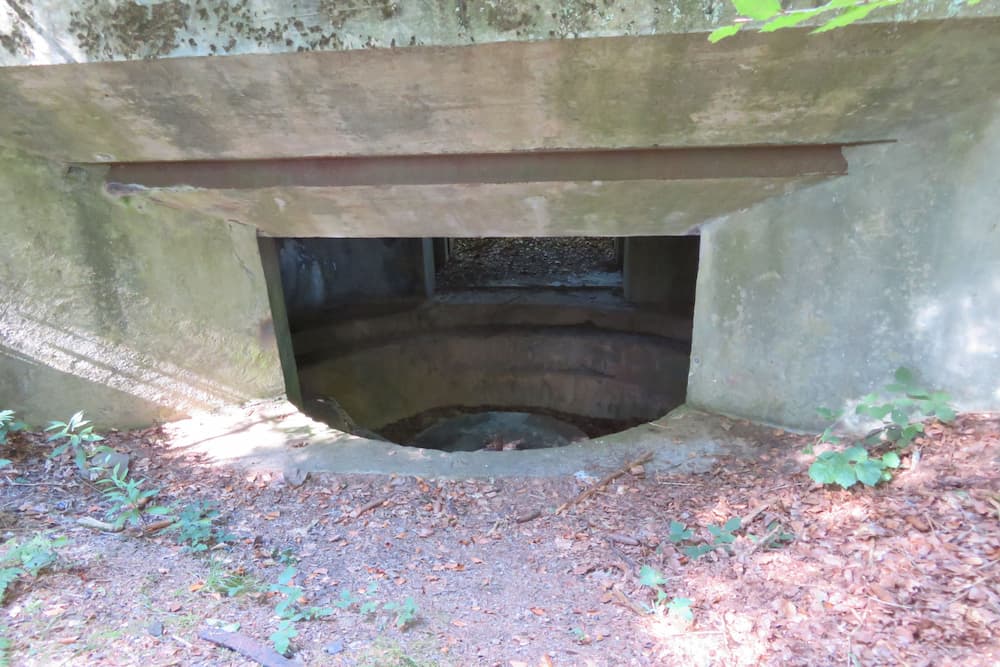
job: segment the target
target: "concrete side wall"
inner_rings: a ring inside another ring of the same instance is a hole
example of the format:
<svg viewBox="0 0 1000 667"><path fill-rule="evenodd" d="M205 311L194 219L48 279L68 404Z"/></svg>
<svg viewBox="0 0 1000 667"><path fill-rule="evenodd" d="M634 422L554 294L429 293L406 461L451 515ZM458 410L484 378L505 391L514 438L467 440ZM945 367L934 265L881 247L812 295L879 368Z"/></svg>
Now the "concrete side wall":
<svg viewBox="0 0 1000 667"><path fill-rule="evenodd" d="M688 400L697 406L768 422L811 428L819 426L816 406L837 407L885 384L896 367L905 366L917 372L927 387L946 391L965 409L1000 409L1000 230L997 205L1000 191L1000 104L972 107L939 123L914 128L896 144L852 148L849 152L850 175L713 222L703 230Z"/></svg>
<svg viewBox="0 0 1000 667"><path fill-rule="evenodd" d="M132 200L113 202L101 195L101 171L69 168L11 151L0 150L0 405L37 424L83 410L99 424L121 426L141 425L202 407L279 394L283 391L282 375L255 230L238 224L209 222Z"/></svg>
<svg viewBox="0 0 1000 667"><path fill-rule="evenodd" d="M379 301L426 296L429 287L426 283L424 240L409 238L372 239L295 238L277 240L286 307L292 323L311 319L342 304Z"/></svg>
<svg viewBox="0 0 1000 667"><path fill-rule="evenodd" d="M624 295L627 300L636 303L657 303L676 312L691 313L694 306L699 253L699 238L695 236L663 236L659 237L631 237L624 239L624 265L623 269Z"/></svg>

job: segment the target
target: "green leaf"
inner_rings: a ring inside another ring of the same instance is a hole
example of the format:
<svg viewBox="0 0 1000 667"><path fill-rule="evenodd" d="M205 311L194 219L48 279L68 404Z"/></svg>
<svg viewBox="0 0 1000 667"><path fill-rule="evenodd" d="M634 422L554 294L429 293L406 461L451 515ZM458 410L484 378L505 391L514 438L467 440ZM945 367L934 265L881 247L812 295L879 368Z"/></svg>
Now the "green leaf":
<svg viewBox="0 0 1000 667"><path fill-rule="evenodd" d="M835 411L835 410L823 407L821 407L816 409L819 416L823 419L827 421L835 421L839 419L843 414L839 411Z"/></svg>
<svg viewBox="0 0 1000 667"><path fill-rule="evenodd" d="M731 532L735 531L739 529L741 525L741 517L733 517L726 521L723 527L727 532Z"/></svg>
<svg viewBox="0 0 1000 667"><path fill-rule="evenodd" d="M673 598L667 606L667 609L669 614L688 621L693 621L694 616L690 608L692 604L692 600L685 598L678 598Z"/></svg>
<svg viewBox="0 0 1000 667"><path fill-rule="evenodd" d="M881 461L873 460L869 460L856 463L855 472L857 479L867 486L874 486L882 479L883 466Z"/></svg>
<svg viewBox="0 0 1000 667"><path fill-rule="evenodd" d="M708 37L708 40L712 43L716 43L726 38L734 35L740 31L741 27L738 23L732 25L724 26L712 31Z"/></svg>
<svg viewBox="0 0 1000 667"><path fill-rule="evenodd" d="M688 546L683 548L682 551L688 558L696 559L712 551L714 547L707 545L698 545L696 546Z"/></svg>
<svg viewBox="0 0 1000 667"><path fill-rule="evenodd" d="M821 8L810 11L793 13L789 14L784 14L773 19L760 28L760 32L765 33L773 32L780 29L793 27L818 15L827 10Z"/></svg>
<svg viewBox="0 0 1000 667"><path fill-rule="evenodd" d="M891 414L892 422L902 427L908 425L909 421L909 416L906 411L897 407L892 409Z"/></svg>
<svg viewBox="0 0 1000 667"><path fill-rule="evenodd" d="M639 574L639 581L643 586L654 587L668 583L662 573L648 565L643 565Z"/></svg>
<svg viewBox="0 0 1000 667"><path fill-rule="evenodd" d="M740 14L756 20L766 20L777 14L781 11L781 3L777 0L733 0L733 5Z"/></svg>
<svg viewBox="0 0 1000 667"><path fill-rule="evenodd" d="M856 462L865 461L868 459L868 452L864 447L858 446L853 446L843 451L842 454L846 461Z"/></svg>
<svg viewBox="0 0 1000 667"><path fill-rule="evenodd" d="M830 459L822 456L811 464L808 470L808 474L813 481L824 485L834 483L835 479L834 468Z"/></svg>
<svg viewBox="0 0 1000 667"><path fill-rule="evenodd" d="M682 523L672 520L669 526L669 532L668 539L675 544L692 537L692 531L686 528L686 526Z"/></svg>
<svg viewBox="0 0 1000 667"><path fill-rule="evenodd" d="M955 410L947 406L940 406L935 408L934 414L941 422L950 423L954 421L957 415Z"/></svg>
<svg viewBox="0 0 1000 667"><path fill-rule="evenodd" d="M899 467L900 463L899 455L895 452L890 451L885 454L881 457L882 466L895 469Z"/></svg>
<svg viewBox="0 0 1000 667"><path fill-rule="evenodd" d="M906 385L913 385L915 381L915 378L911 370L905 367L899 367L894 373L894 377L897 382ZM872 3L877 6L884 4L882 3ZM886 4L895 4L894 2L892 3L884 3Z"/></svg>
<svg viewBox="0 0 1000 667"><path fill-rule="evenodd" d="M294 578L297 572L296 568L292 566L287 566L283 572L279 576L278 580L278 584L284 586L288 585Z"/></svg>

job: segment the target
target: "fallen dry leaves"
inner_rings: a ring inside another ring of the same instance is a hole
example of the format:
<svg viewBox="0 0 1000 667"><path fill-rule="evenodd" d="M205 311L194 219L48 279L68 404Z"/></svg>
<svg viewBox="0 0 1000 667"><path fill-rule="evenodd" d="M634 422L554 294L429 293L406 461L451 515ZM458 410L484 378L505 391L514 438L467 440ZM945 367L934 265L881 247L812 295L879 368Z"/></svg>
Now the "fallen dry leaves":
<svg viewBox="0 0 1000 667"><path fill-rule="evenodd" d="M305 664L391 664L402 655L420 665L847 665L995 665L1000 657L1000 417L964 414L953 426L931 424L892 485L847 491L816 487L805 474L804 438L733 421L731 428L754 434L761 446L753 456L722 459L711 472L699 475L661 475L652 464L630 466L593 493L576 479L431 480L373 475L313 476L301 487L292 487L278 474L213 467L170 446L156 430L109 436L111 446L129 452L167 501L217 500L238 542L212 553L218 568L258 583L257 593L232 596L210 591L209 557L184 553L165 533L142 538L97 534L75 525L76 518L103 512L101 496L60 466L45 469L41 439L22 448L13 475L2 478L2 524L10 537L51 529L71 535L62 567L12 591L4 610L16 664L234 664L235 655L198 639L198 629L211 619L240 624L240 633L264 641L275 628L272 598L264 592L289 561L296 565L310 605L333 606L344 592L379 605L412 598L419 608L416 624L402 632L383 614L338 609L327 619L300 624L294 645ZM671 542L670 521L682 522L700 540L734 516L743 521L730 546L693 559ZM665 595L692 599L693 624L650 612L656 594L638 582L644 564L663 574ZM789 544L775 540L783 533L794 536Z"/></svg>

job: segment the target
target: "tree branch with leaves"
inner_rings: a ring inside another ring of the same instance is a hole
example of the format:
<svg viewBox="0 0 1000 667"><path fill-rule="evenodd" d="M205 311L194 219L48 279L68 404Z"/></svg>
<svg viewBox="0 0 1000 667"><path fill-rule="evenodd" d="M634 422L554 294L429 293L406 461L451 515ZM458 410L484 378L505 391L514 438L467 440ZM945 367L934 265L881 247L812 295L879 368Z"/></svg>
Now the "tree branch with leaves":
<svg viewBox="0 0 1000 667"><path fill-rule="evenodd" d="M821 18L823 22L812 30L810 34L818 34L850 25L865 18L874 11L906 3L911 3L916 0L831 0L825 4L811 9L786 10L782 8L780 0L731 0L740 17L732 24L723 26L713 31L708 38L710 42L714 43L738 33L746 26L764 33L794 27L816 18ZM982 0L964 0L964 4L971 6L977 5Z"/></svg>

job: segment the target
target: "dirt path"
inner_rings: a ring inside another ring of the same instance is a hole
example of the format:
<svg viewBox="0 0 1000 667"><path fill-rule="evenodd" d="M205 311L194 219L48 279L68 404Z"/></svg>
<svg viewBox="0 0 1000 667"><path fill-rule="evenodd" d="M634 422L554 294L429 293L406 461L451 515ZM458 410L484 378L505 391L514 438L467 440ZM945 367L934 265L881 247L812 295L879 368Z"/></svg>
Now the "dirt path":
<svg viewBox="0 0 1000 667"><path fill-rule="evenodd" d="M933 425L920 444L920 463L877 490L840 491L818 488L808 480L800 450L807 439L776 432L756 465L742 459L724 460L707 475L658 476L636 469L613 481L604 491L558 515L553 510L594 482L572 478L442 482L405 477L344 475L312 477L296 488L275 474L212 467L166 443L158 430L112 436L109 444L132 455L134 476L148 477L162 504L218 501L224 526L237 540L201 554L187 553L169 533L142 537L94 532L75 523L83 515L101 519L107 504L95 486L78 480L70 462L45 463L43 437L20 437L4 451L14 462L0 480L0 519L6 537L23 541L40 532L69 538L53 567L11 585L2 609L13 665L239 665L251 662L198 638L198 629L217 624L264 643L279 625L274 612L283 595L268 590L291 565L304 595L298 606L329 607L332 615L294 624L299 634L290 641L297 660L310 665L937 665L996 665L1000 658L1000 417L965 414L954 426ZM713 539L706 529L742 517L732 543L693 559L690 549Z"/></svg>

